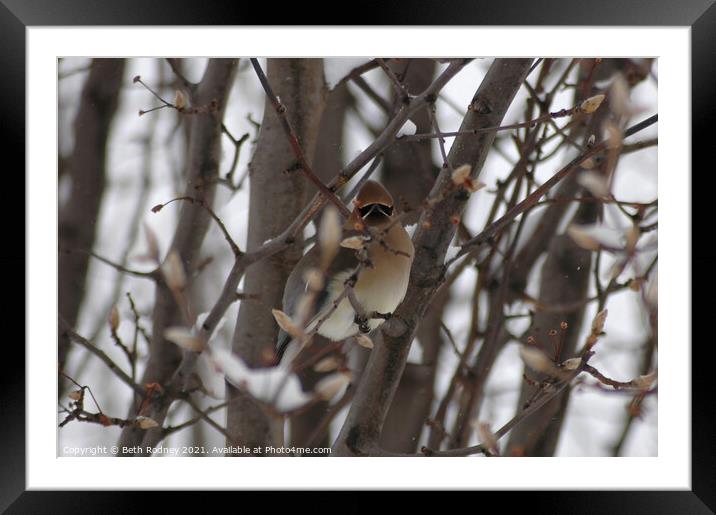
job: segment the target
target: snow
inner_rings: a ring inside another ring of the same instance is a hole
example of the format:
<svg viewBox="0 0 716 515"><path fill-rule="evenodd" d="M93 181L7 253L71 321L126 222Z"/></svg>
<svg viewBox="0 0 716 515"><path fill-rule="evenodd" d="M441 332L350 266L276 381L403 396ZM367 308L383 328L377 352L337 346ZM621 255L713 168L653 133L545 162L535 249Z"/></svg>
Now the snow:
<svg viewBox="0 0 716 515"><path fill-rule="evenodd" d="M324 58L324 73L326 82L330 89L335 88L337 84L355 68L371 60L367 58Z"/></svg>
<svg viewBox="0 0 716 515"><path fill-rule="evenodd" d="M254 369L248 367L242 359L227 349L219 347L211 348L211 353L204 356L216 367L217 371L223 373L228 381L238 388L246 390L255 398L271 405L280 412L286 412L302 407L314 397L303 391L298 377L285 366Z"/></svg>
<svg viewBox="0 0 716 515"><path fill-rule="evenodd" d="M408 119L402 127L397 131L396 137L400 137L406 135L414 135L417 129L416 125L410 120Z"/></svg>

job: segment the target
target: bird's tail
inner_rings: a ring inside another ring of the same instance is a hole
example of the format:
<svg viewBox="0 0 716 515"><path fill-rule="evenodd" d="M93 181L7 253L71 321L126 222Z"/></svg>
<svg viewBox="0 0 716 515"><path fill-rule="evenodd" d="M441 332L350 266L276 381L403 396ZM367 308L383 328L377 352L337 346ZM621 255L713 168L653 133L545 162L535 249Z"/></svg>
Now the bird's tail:
<svg viewBox="0 0 716 515"><path fill-rule="evenodd" d="M280 363L283 357L288 346L292 339L291 336L283 331L280 331L277 343L276 350L276 364Z"/></svg>

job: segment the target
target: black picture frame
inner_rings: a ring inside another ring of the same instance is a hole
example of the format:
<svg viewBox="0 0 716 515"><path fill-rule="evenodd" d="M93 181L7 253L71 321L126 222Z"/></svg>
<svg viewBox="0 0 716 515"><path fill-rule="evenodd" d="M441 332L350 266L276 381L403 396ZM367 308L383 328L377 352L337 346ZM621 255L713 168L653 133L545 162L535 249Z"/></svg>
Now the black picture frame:
<svg viewBox="0 0 716 515"><path fill-rule="evenodd" d="M448 3L433 1L387 1L334 17L325 24L392 25L528 25L687 26L691 28L692 170L698 170L699 188L694 187L692 172L692 277L698 278L692 291L692 328L703 330L692 332L692 491L529 492L520 494L456 493L455 502L462 502L467 495L482 496L475 507L498 501L501 509L518 508L529 512L572 513L713 513L716 508L716 427L714 416L711 350L714 338L705 330L712 315L713 300L707 296L716 284L711 266L716 265L716 254L705 235L710 234L712 201L704 179L713 174L711 130L716 104L716 7L713 0L585 0L560 1L556 0L488 2L461 0ZM0 258L5 270L25 270L25 226L10 222L25 212L25 147L26 27L40 25L185 25L320 24L304 3L286 4L263 15L256 4L223 0L214 2L122 0L100 2L75 0L0 0L0 143L5 193L0 204L7 240ZM20 343L24 338L25 303L24 282L19 273L4 274L5 294L3 357L5 361L0 378L0 411L3 421L0 431L0 509L10 513L133 513L146 504L138 498L143 492L54 492L25 491L26 454L25 425L25 352ZM369 498L354 493L346 504L353 512L371 508ZM165 511L186 501L186 495L176 492L163 501ZM274 504L284 498L265 492L253 501ZM408 500L425 507L427 494L413 491ZM226 493L212 492L212 505L222 501ZM688 346L691 342L663 342L662 344ZM325 499L326 505L339 501Z"/></svg>

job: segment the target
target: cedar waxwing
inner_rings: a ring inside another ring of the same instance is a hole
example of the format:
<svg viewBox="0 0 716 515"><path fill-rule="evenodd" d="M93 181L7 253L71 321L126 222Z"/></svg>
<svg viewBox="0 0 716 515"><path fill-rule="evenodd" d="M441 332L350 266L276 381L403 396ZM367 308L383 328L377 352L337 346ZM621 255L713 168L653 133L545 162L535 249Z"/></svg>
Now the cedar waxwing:
<svg viewBox="0 0 716 515"><path fill-rule="evenodd" d="M344 237L354 234L363 225L373 229L378 236L367 242L363 255L368 259L358 273L353 287L356 298L366 313L390 314L397 308L406 294L414 255L414 249L411 238L400 223L394 219L394 202L389 192L376 181L367 181L357 195L352 213L344 226ZM356 323L356 313L349 299L344 297L335 309L334 302L344 291L346 282L360 263L359 251L341 246L330 264L322 263L322 250L317 243L300 259L288 278L283 295L283 312L294 318L300 301L307 295L306 271L324 268L325 278L322 289L315 294L313 316L306 325L306 330L311 331L331 309L335 310L321 324L316 332L332 341L339 341L358 334L362 330ZM277 353L279 361L292 338L282 330L278 337ZM371 318L361 332L372 331L383 323L385 319Z"/></svg>

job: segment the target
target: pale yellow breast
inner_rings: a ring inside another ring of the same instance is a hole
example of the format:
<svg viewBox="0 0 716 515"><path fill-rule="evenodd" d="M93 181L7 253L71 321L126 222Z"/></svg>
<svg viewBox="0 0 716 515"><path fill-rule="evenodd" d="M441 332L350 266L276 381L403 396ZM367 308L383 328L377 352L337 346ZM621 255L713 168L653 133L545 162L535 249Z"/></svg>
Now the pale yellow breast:
<svg viewBox="0 0 716 515"><path fill-rule="evenodd" d="M401 225L395 225L385 238L386 248L377 242L373 243L369 249L369 258L374 267L365 267L360 274L355 289L357 298L367 311L377 311L383 313L392 313L402 301L407 290L414 253L414 249L410 238Z"/></svg>
<svg viewBox="0 0 716 515"><path fill-rule="evenodd" d="M393 313L405 297L409 281L414 252L412 241L401 225L395 225L384 239L389 249L376 242L369 247L368 254L373 267L365 267L360 272L354 289L356 297L366 312ZM343 299L339 306L318 330L320 334L332 340L340 340L358 333L358 328L354 321L355 313L348 299ZM346 270L335 275L328 287L329 295L328 309L344 289L344 283L352 271ZM371 330L377 328L384 321L380 319L371 319L369 323ZM396 254L393 250L400 251Z"/></svg>

